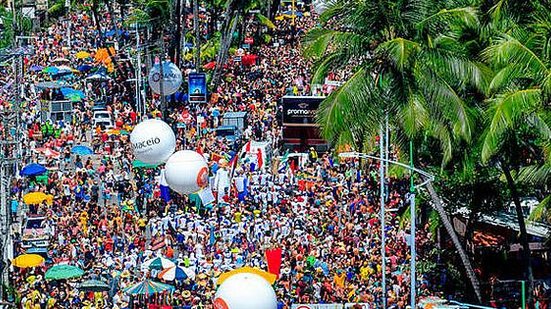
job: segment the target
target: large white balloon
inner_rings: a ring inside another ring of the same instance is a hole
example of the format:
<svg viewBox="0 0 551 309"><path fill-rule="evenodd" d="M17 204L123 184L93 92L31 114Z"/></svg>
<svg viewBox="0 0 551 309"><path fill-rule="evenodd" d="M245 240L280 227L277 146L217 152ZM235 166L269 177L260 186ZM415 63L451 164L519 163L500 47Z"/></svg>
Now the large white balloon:
<svg viewBox="0 0 551 309"><path fill-rule="evenodd" d="M181 194L188 194L196 192L208 185L208 166L203 156L195 151L185 150L176 152L167 160L165 168L165 179L171 189Z"/></svg>
<svg viewBox="0 0 551 309"><path fill-rule="evenodd" d="M215 294L214 305L214 309L277 309L277 300L276 295L270 283L260 276L252 273L240 273L231 276L222 283Z"/></svg>
<svg viewBox="0 0 551 309"><path fill-rule="evenodd" d="M130 142L131 142L135 158L140 161L150 164L158 164L163 163L175 152L176 140L175 135L170 126L163 121L155 119L149 119L138 124L133 130L130 136Z"/></svg>

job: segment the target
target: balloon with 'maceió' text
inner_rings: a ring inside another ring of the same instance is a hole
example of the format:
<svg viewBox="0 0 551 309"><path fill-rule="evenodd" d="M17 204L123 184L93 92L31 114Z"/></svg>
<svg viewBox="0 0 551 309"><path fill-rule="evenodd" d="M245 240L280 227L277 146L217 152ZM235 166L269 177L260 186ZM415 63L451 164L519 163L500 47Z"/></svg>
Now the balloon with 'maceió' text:
<svg viewBox="0 0 551 309"><path fill-rule="evenodd" d="M130 135L130 140L135 158L138 160L148 164L158 164L163 163L174 153L176 145L176 140L175 135L171 127L162 120L154 119L148 119L138 124L133 130Z"/></svg>

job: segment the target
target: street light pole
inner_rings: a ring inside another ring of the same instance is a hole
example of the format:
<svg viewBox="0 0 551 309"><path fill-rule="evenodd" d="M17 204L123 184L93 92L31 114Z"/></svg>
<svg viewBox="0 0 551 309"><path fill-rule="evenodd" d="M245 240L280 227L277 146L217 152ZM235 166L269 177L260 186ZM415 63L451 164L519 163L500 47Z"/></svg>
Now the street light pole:
<svg viewBox="0 0 551 309"><path fill-rule="evenodd" d="M411 275L410 273L412 287L411 288L411 308L414 309L416 304L416 259L415 242L414 244L416 230L415 225L416 220L415 203L415 189L422 187L435 180L433 175L422 170L414 167L413 162L413 144L410 142L410 165L384 158L381 153L379 157L357 152L344 152L339 154L340 157L347 158L359 158L370 159L380 161L380 164L387 163L399 166L409 170L412 174L410 189L413 193L410 197L411 206L410 207L411 224L412 226L410 231L412 235L410 236L411 248L411 258L410 262L411 270ZM415 186L414 184L413 173L416 173L422 176L423 182ZM384 306L386 304L386 294L383 301ZM385 208L383 203L382 208Z"/></svg>
<svg viewBox="0 0 551 309"><path fill-rule="evenodd" d="M381 256L382 264L381 262L382 270L382 308L386 309L386 293L386 237L385 232L386 226L385 221L385 202L386 198L385 189L385 167L386 163L385 156L384 146L385 142L385 132L381 124L379 140L380 154L379 170L380 174L380 213L381 235Z"/></svg>
<svg viewBox="0 0 551 309"><path fill-rule="evenodd" d="M415 199L416 195L415 193L414 176L413 172L410 177L410 247L411 254L410 261L410 280L411 284L410 291L410 308L415 309L416 307L416 241L416 208ZM413 168L414 167L413 160L413 141L410 140L410 167Z"/></svg>

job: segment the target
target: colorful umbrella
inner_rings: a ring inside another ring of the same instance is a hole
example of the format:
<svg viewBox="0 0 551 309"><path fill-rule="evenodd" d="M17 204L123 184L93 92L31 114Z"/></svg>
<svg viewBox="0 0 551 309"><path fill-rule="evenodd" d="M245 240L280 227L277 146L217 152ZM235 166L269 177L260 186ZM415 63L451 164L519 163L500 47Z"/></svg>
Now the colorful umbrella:
<svg viewBox="0 0 551 309"><path fill-rule="evenodd" d="M35 254L24 254L17 256L12 262L13 265L20 268L27 268L39 266L43 264L45 260L42 256Z"/></svg>
<svg viewBox="0 0 551 309"><path fill-rule="evenodd" d="M78 59L84 59L90 57L90 53L89 53L85 51L80 51L74 55Z"/></svg>
<svg viewBox="0 0 551 309"><path fill-rule="evenodd" d="M54 280L69 279L81 277L84 273L83 270L76 266L64 264L57 264L48 269L45 274L45 280Z"/></svg>
<svg viewBox="0 0 551 309"><path fill-rule="evenodd" d="M124 292L130 295L149 295L163 292L167 291L172 292L175 290L174 286L154 281L148 280L144 280L146 281L141 282L129 287L125 288Z"/></svg>
<svg viewBox="0 0 551 309"><path fill-rule="evenodd" d="M152 169L157 167L159 165L157 164L151 164L145 163L141 161L137 160L134 160L132 163L133 168L139 168Z"/></svg>
<svg viewBox="0 0 551 309"><path fill-rule="evenodd" d="M81 290L86 291L101 292L110 290L110 288L108 284L102 281L98 280L88 280L81 283L78 288Z"/></svg>
<svg viewBox="0 0 551 309"><path fill-rule="evenodd" d="M90 148L86 146L82 145L78 145L73 147L72 146L71 153L79 155L93 155L94 153L94 151Z"/></svg>
<svg viewBox="0 0 551 309"><path fill-rule="evenodd" d="M173 281L175 280L179 281L184 280L188 278L194 278L195 274L190 269L177 266L173 267L171 267L166 269L162 271L158 274L158 278L164 280L169 281Z"/></svg>
<svg viewBox="0 0 551 309"><path fill-rule="evenodd" d="M78 72L79 71L82 72L86 72L92 69L93 67L93 66L88 64L84 64L77 67Z"/></svg>
<svg viewBox="0 0 551 309"><path fill-rule="evenodd" d="M54 75L58 73L59 71L59 69L55 67L50 66L45 68L42 71L42 73L45 73Z"/></svg>
<svg viewBox="0 0 551 309"><path fill-rule="evenodd" d="M60 153L49 148L41 147L37 148L33 150L38 153L43 155L48 158L59 158L61 154Z"/></svg>
<svg viewBox="0 0 551 309"><path fill-rule="evenodd" d="M43 66L37 65L33 65L28 69L33 72L38 72L43 70L44 68Z"/></svg>
<svg viewBox="0 0 551 309"><path fill-rule="evenodd" d="M23 196L23 202L28 205L34 205L39 204L45 201L50 205L52 201L53 203L53 196L42 192L30 192L32 193L28 193Z"/></svg>
<svg viewBox="0 0 551 309"><path fill-rule="evenodd" d="M152 269L161 270L176 266L175 263L168 259L163 257L157 257L151 259L147 261L142 264L142 270L145 269Z"/></svg>
<svg viewBox="0 0 551 309"><path fill-rule="evenodd" d="M64 58L57 58L51 61L54 63L66 63L71 62L68 59Z"/></svg>
<svg viewBox="0 0 551 309"><path fill-rule="evenodd" d="M203 66L203 68L207 70L211 70L215 68L216 64L216 61L212 61L208 63Z"/></svg>
<svg viewBox="0 0 551 309"><path fill-rule="evenodd" d="M40 175L46 172L47 171L45 167L41 165L36 163L32 163L24 167L20 172L20 176L35 176Z"/></svg>

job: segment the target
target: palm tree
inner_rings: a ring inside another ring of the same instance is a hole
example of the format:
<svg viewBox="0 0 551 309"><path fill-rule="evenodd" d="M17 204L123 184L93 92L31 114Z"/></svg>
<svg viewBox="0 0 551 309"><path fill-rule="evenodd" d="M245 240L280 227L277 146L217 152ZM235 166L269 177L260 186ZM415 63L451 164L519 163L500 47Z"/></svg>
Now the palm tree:
<svg viewBox="0 0 551 309"><path fill-rule="evenodd" d="M528 283L528 297L532 298L533 278L531 257L525 220L520 202L520 194L518 188L518 181L547 181L551 173L551 163L549 156L551 140L550 114L548 110L548 103L551 96L551 36L551 9L538 1L531 1L530 16L524 16L526 25L510 23L506 32L502 32L484 52L484 56L496 72L487 90L488 97L485 111L486 125L482 141L482 159L486 162L492 162L501 168L506 180L515 208L520 231L520 238ZM521 177L516 177L522 170Z"/></svg>
<svg viewBox="0 0 551 309"><path fill-rule="evenodd" d="M470 142L474 133L473 116L474 112L461 96L472 88L482 91L487 85L488 70L482 63L472 60L466 47L461 40L464 31L478 27L479 23L476 8L457 4L453 6L453 1L358 1L334 0L320 18L322 26L309 32L305 39L305 55L317 62L312 83L323 81L328 72L334 70L347 70L351 72L349 78L321 104L317 117L323 136L332 143L353 145L361 150L370 136L376 135L386 116L393 127L393 138L398 145L409 139L424 137L438 141L443 152L443 164L452 158L454 144L460 141ZM478 281L469 260L456 235L441 201L433 187L428 186L433 200L432 206L436 209L459 254L478 300L481 300Z"/></svg>
<svg viewBox="0 0 551 309"><path fill-rule="evenodd" d="M229 0L226 4L226 9L224 15L224 19L221 30L220 48L217 56L215 69L213 74L212 85L217 86L220 80L223 66L226 62L228 57L228 52L233 40L233 34L236 30L239 23L249 11L256 9L265 10L272 2L265 0ZM258 15L259 20L266 22L264 15Z"/></svg>

